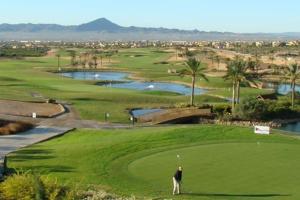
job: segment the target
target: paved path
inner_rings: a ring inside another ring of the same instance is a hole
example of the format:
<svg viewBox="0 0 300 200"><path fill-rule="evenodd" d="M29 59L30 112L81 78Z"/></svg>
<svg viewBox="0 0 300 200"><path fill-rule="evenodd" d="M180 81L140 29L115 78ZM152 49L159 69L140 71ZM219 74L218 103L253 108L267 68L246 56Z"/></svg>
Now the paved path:
<svg viewBox="0 0 300 200"><path fill-rule="evenodd" d="M3 173L4 163L4 158L6 155L19 149L36 143L44 141L49 139L63 134L71 130L71 128L59 127L39 126L26 132L20 134L14 135L1 136L0 139L0 179Z"/></svg>
<svg viewBox="0 0 300 200"><path fill-rule="evenodd" d="M0 139L0 157L17 150L17 149L21 148L52 138L63 134L71 129L69 128L51 127L40 126L20 134L14 135L1 136Z"/></svg>

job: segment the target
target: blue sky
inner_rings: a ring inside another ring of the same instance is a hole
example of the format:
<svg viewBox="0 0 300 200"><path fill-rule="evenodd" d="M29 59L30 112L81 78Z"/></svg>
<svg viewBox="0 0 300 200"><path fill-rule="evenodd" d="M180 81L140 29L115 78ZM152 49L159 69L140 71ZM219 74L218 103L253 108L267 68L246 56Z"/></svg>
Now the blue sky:
<svg viewBox="0 0 300 200"><path fill-rule="evenodd" d="M256 32L300 32L300 0L104 0L3 0L0 5L1 10L0 15L0 23L54 23L70 25L78 24L86 22L102 17L124 26L128 26L133 25L147 27L161 27L187 29L196 29L208 31Z"/></svg>

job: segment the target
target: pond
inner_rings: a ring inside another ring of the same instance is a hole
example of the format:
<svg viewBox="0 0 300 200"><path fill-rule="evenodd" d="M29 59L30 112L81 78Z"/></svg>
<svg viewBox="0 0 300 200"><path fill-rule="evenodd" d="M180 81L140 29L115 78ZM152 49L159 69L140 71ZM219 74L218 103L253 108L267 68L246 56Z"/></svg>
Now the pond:
<svg viewBox="0 0 300 200"><path fill-rule="evenodd" d="M163 91L177 93L183 95L190 95L191 91L191 87L181 84L176 83L156 82L152 82L132 81L128 80L129 73L117 72L68 72L64 73L61 73L62 75L63 76L79 80L97 80L112 81L112 83L105 84L101 84L101 86L105 86L115 88L131 89L135 90L146 91ZM195 88L195 94L198 95L203 94L207 92L207 90L200 88ZM113 83L113 81L126 81L122 83Z"/></svg>
<svg viewBox="0 0 300 200"><path fill-rule="evenodd" d="M286 131L293 132L300 134L300 122L295 122L297 123L291 123L283 126L279 129Z"/></svg>
<svg viewBox="0 0 300 200"><path fill-rule="evenodd" d="M267 88L271 88L275 90L278 94L285 95L292 91L291 86L290 84L286 83L267 83ZM300 85L296 85L295 90L298 92L300 92Z"/></svg>
<svg viewBox="0 0 300 200"><path fill-rule="evenodd" d="M110 84L110 87L116 88L131 89L143 91L161 91L172 92L177 93L183 95L190 95L191 93L191 87L185 85L174 83L154 82L148 82L132 81L134 82L120 83ZM206 92L206 90L199 88L195 88L195 94L197 95L202 94Z"/></svg>
<svg viewBox="0 0 300 200"><path fill-rule="evenodd" d="M136 110L132 110L131 113L134 117L139 117L147 114L159 112L164 110L162 109L134 109Z"/></svg>
<svg viewBox="0 0 300 200"><path fill-rule="evenodd" d="M129 75L128 73L118 72L84 72L78 71L80 72L69 72L61 73L61 75L67 77L72 78L78 80L96 80L115 81L126 81Z"/></svg>

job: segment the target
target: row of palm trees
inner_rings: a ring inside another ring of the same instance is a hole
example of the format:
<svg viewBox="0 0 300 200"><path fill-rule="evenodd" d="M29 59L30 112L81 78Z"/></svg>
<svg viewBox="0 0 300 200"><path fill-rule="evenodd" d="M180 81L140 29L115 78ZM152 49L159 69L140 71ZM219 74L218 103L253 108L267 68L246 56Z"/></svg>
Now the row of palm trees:
<svg viewBox="0 0 300 200"><path fill-rule="evenodd" d="M109 63L111 63L111 57L112 57L114 53L109 51L110 52L102 52L94 51L90 52L84 52L78 55L79 61L75 62L76 64L71 66L82 65L83 68L85 68L87 64L91 69L92 67L97 68L97 67L99 63L101 67L102 65L103 67L103 59L104 57L107 58ZM71 60L71 64L73 63L73 61L72 63L73 57ZM76 54L74 59L76 60ZM100 63L99 62L100 59Z"/></svg>
<svg viewBox="0 0 300 200"><path fill-rule="evenodd" d="M103 66L103 58L105 57L107 58L109 63L111 63L111 57L118 51L97 52L99 51L85 52L81 53L77 55L77 52L73 50L68 50L70 58L71 66L82 66L84 69L87 65L89 68L93 68L94 66L95 70L99 64L99 59L100 61L100 66ZM60 64L61 54L59 53L56 54L57 59L57 63L59 71L61 69Z"/></svg>
<svg viewBox="0 0 300 200"><path fill-rule="evenodd" d="M259 77L257 72L253 71L252 67L256 67L257 63L256 61L245 61L240 57L237 56L227 64L227 70L226 74L223 78L226 80L231 81L232 85L232 112L234 112L236 106L240 101L240 92L241 84L256 84L255 82ZM194 95L196 78L198 77L202 78L208 82L207 76L206 78L205 72L206 68L202 66L200 61L195 58L189 58L187 62L185 63L187 68L179 72L179 76L190 76L192 80L192 90L191 94L190 103L193 107L194 103ZM284 78L289 80L291 87L292 91L291 100L292 108L295 104L296 84L297 80L300 79L300 66L296 63L285 68L283 75Z"/></svg>

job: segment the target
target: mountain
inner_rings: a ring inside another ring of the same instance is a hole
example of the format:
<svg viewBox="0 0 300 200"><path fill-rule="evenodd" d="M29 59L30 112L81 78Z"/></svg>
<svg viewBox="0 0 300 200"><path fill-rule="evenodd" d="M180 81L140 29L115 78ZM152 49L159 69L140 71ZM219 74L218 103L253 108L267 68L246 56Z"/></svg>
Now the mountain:
<svg viewBox="0 0 300 200"><path fill-rule="evenodd" d="M88 23L77 25L67 26L55 24L0 24L0 40L4 41L7 40L53 40L76 41L107 40L182 40L255 40L291 40L300 39L300 33L254 33L250 34L244 33L245 34L226 32L210 32L195 30L185 30L161 28L149 28L132 26L128 27L121 26L104 18L101 18Z"/></svg>
<svg viewBox="0 0 300 200"><path fill-rule="evenodd" d="M98 19L88 23L82 24L76 27L76 31L81 31L83 32L88 31L92 31L103 32L101 31L114 32L120 31L124 28L110 21L105 18L101 18L99 19Z"/></svg>

